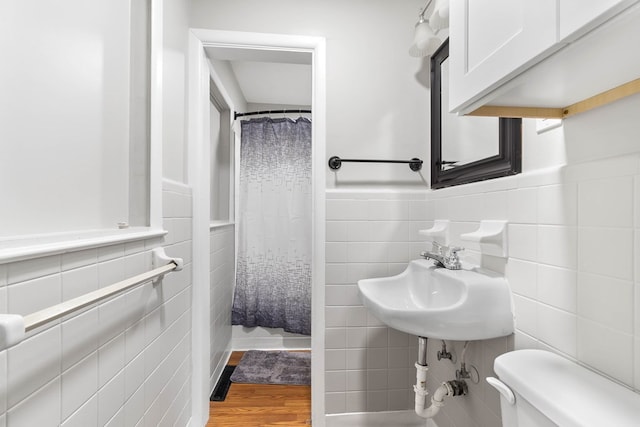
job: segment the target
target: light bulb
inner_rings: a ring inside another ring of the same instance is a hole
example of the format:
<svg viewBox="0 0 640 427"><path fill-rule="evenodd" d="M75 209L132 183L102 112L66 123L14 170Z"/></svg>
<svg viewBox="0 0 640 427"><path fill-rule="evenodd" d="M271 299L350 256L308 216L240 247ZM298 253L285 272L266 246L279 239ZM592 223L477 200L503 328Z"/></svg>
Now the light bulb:
<svg viewBox="0 0 640 427"><path fill-rule="evenodd" d="M437 0L432 13L428 21L432 29L437 31L449 27L449 4L448 0Z"/></svg>
<svg viewBox="0 0 640 427"><path fill-rule="evenodd" d="M434 33L427 21L422 20L416 27L415 30L414 40L412 45L409 50L409 55L416 57L422 57L431 55L440 45L441 41Z"/></svg>

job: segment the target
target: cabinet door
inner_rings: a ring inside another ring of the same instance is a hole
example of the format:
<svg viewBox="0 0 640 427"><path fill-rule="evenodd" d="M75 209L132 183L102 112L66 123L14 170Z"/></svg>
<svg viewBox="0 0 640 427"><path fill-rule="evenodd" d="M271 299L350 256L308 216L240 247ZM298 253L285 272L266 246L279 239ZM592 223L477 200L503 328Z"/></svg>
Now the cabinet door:
<svg viewBox="0 0 640 427"><path fill-rule="evenodd" d="M514 77L529 66L549 55L560 47L557 43L557 0L457 0L450 3L450 59L451 63L450 82L450 111L460 111L501 84Z"/></svg>
<svg viewBox="0 0 640 427"><path fill-rule="evenodd" d="M560 0L559 15L559 36L561 41L571 41L583 35L616 14L638 1L639 0Z"/></svg>

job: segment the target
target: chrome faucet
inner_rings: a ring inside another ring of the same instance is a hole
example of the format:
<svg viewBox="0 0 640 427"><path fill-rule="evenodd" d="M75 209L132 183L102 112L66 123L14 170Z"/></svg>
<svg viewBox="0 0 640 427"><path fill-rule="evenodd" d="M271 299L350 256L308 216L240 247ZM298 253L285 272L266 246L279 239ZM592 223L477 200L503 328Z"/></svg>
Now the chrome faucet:
<svg viewBox="0 0 640 427"><path fill-rule="evenodd" d="M435 265L452 270L458 270L462 267L457 253L465 249L461 247L450 247L444 246L434 241L431 253L427 251L422 252L420 255L426 259L431 259L435 261Z"/></svg>

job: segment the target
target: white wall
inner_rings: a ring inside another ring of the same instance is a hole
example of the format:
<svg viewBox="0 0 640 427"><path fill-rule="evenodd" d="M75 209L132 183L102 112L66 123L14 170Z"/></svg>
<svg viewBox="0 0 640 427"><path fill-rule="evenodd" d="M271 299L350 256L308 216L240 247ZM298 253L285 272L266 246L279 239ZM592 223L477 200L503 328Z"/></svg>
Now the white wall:
<svg viewBox="0 0 640 427"><path fill-rule="evenodd" d="M194 0L190 24L196 28L320 36L327 38L327 159L335 154L345 158L419 158L427 160L429 151L428 140L428 91L425 86L429 80L428 64L424 65L422 60L410 57L407 52L412 40L414 25L423 2L416 0L397 2L378 0L331 1L301 3L293 0L277 1L246 0L231 2L216 0ZM327 187L362 186L424 186L420 176L405 166L391 165L367 165L346 164L340 172L328 174Z"/></svg>
<svg viewBox="0 0 640 427"><path fill-rule="evenodd" d="M246 110L246 100L245 100L229 61L212 59L209 59L210 67L214 70L231 101L238 112L242 112Z"/></svg>
<svg viewBox="0 0 640 427"><path fill-rule="evenodd" d="M172 1L166 0L163 3L163 56L162 75L163 117L162 121L163 143L163 176L176 182L187 183L187 167L186 121L187 97L185 88L187 83L187 67L189 15L189 0Z"/></svg>
<svg viewBox="0 0 640 427"><path fill-rule="evenodd" d="M223 116L212 101L209 105L210 114L209 117L211 146L210 151L211 160L210 165L210 217L211 221L234 221L230 216L230 208L233 202L230 198L234 195L230 193L230 185L233 181L233 172L231 152L234 146L230 143L229 126L221 126L222 123L228 123L229 119L229 114L228 110Z"/></svg>
<svg viewBox="0 0 640 427"><path fill-rule="evenodd" d="M0 264L0 313L26 314L151 269L151 248L164 246L169 256L182 257L185 263L184 271L167 274L160 285L148 284L44 326L29 334L27 339L15 347L0 352L0 426L17 427L43 426L136 425L187 425L191 417L191 369L192 253L191 246L192 189L175 181L184 182L185 118L184 104L185 90L184 68L186 63L188 1L164 1L164 48L165 69L162 92L166 94L163 138L165 143L164 170L165 181L152 191L162 191L162 227L169 233L164 237L74 251L19 262ZM68 60L63 71L67 77L83 72L85 66ZM69 173L70 181L83 185L88 180L84 173ZM92 73L97 87L108 86L107 77L99 73ZM34 179L45 181L49 178L46 169L34 170ZM94 40L87 32L87 38L77 38L74 42L91 46ZM107 195L99 187L93 188L91 197L99 199ZM82 161L85 153L71 150L66 154ZM54 197L52 203L43 190L43 199L49 203L64 204L64 199ZM78 107L90 108L94 102L83 98ZM116 117L105 111L105 124ZM46 40L46 35L34 28L34 34ZM71 170L60 167L58 172ZM46 54L55 51L43 49Z"/></svg>
<svg viewBox="0 0 640 427"><path fill-rule="evenodd" d="M0 193L3 197L3 207L0 211L0 236L9 237L21 235L105 228L115 229L118 222L129 222L129 128L135 129L136 123L130 123L130 79L131 75L130 6L128 2L96 2L89 7L83 1L68 1L63 4L4 2L0 7L0 47L5 65L0 69L0 141ZM147 142L133 141L142 144L145 151Z"/></svg>

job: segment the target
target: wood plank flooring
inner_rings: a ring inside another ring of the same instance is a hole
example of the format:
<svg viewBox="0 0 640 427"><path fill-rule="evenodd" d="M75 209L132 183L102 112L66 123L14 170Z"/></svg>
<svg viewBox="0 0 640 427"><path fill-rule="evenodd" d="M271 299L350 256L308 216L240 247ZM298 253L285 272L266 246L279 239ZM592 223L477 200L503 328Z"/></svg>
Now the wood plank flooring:
<svg viewBox="0 0 640 427"><path fill-rule="evenodd" d="M245 384L232 383L225 401L219 402L210 402L210 413L207 427L258 427L309 426L311 417L311 387L299 385ZM228 364L234 365L238 363L244 352L233 352Z"/></svg>

